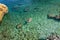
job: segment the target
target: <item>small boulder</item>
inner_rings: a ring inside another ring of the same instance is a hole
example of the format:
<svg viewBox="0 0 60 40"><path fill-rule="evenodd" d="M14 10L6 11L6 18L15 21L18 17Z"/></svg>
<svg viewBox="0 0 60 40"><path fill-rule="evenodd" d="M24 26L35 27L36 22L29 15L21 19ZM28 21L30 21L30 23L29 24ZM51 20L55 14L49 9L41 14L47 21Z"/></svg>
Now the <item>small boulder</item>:
<svg viewBox="0 0 60 40"><path fill-rule="evenodd" d="M21 24L17 24L16 27L18 29L22 27L22 24L20 23Z"/></svg>
<svg viewBox="0 0 60 40"><path fill-rule="evenodd" d="M51 18L55 18L55 15L51 14L48 14L47 17Z"/></svg>
<svg viewBox="0 0 60 40"><path fill-rule="evenodd" d="M60 36L54 33L52 33L52 34L48 36L46 40L60 40Z"/></svg>
<svg viewBox="0 0 60 40"><path fill-rule="evenodd" d="M29 18L25 21L24 25L31 22L32 20L32 18Z"/></svg>
<svg viewBox="0 0 60 40"><path fill-rule="evenodd" d="M56 15L55 19L56 17L56 19L60 19L60 15Z"/></svg>
<svg viewBox="0 0 60 40"><path fill-rule="evenodd" d="M8 7L4 4L0 3L0 22L1 22L4 16L4 15L8 13Z"/></svg>
<svg viewBox="0 0 60 40"><path fill-rule="evenodd" d="M32 20L32 18L30 18L26 20L28 21L26 22L31 22Z"/></svg>

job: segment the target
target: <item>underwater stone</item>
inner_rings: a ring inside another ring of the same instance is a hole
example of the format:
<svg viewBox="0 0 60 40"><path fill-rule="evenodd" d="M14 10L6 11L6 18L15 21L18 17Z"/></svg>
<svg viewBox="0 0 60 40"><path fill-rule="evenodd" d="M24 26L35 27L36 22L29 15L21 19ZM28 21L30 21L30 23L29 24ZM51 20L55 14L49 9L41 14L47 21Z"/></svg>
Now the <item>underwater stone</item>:
<svg viewBox="0 0 60 40"><path fill-rule="evenodd" d="M57 19L60 19L60 13L58 16L57 14L55 18Z"/></svg>
<svg viewBox="0 0 60 40"><path fill-rule="evenodd" d="M32 21L32 18L28 18L25 22L24 25Z"/></svg>
<svg viewBox="0 0 60 40"><path fill-rule="evenodd" d="M8 7L5 5L0 3L0 23L2 21L3 17L7 12L8 14Z"/></svg>
<svg viewBox="0 0 60 40"><path fill-rule="evenodd" d="M48 13L47 18L52 19L59 21L60 19L60 14L58 15L49 14Z"/></svg>
<svg viewBox="0 0 60 40"><path fill-rule="evenodd" d="M30 18L26 20L28 21L26 22L31 22L32 20L32 18Z"/></svg>
<svg viewBox="0 0 60 40"><path fill-rule="evenodd" d="M60 36L55 33L51 33L51 35L47 37L47 39L45 40L60 40Z"/></svg>
<svg viewBox="0 0 60 40"><path fill-rule="evenodd" d="M27 21L28 23L32 21L32 18L29 18Z"/></svg>
<svg viewBox="0 0 60 40"><path fill-rule="evenodd" d="M22 27L22 24L20 23L21 24L17 24L16 28L18 29Z"/></svg>
<svg viewBox="0 0 60 40"><path fill-rule="evenodd" d="M47 17L50 18L55 18L55 15L51 14L48 14Z"/></svg>

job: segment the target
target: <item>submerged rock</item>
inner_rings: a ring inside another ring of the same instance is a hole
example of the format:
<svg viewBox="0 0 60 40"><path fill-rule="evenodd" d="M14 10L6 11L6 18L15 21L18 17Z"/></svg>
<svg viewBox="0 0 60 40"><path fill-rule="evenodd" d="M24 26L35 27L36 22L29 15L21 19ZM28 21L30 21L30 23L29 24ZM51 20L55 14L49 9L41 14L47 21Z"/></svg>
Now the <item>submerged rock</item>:
<svg viewBox="0 0 60 40"><path fill-rule="evenodd" d="M60 19L60 13L58 16L57 14L55 18L57 19Z"/></svg>
<svg viewBox="0 0 60 40"><path fill-rule="evenodd" d="M17 24L16 27L18 29L22 27L22 24L20 23L21 24Z"/></svg>
<svg viewBox="0 0 60 40"><path fill-rule="evenodd" d="M49 19L53 19L57 21L60 21L60 14L58 15L48 14L47 17Z"/></svg>
<svg viewBox="0 0 60 40"><path fill-rule="evenodd" d="M25 22L24 25L32 21L32 18L28 18Z"/></svg>
<svg viewBox="0 0 60 40"><path fill-rule="evenodd" d="M47 17L50 18L55 18L55 15L53 14L48 14Z"/></svg>
<svg viewBox="0 0 60 40"><path fill-rule="evenodd" d="M30 18L26 20L28 21L26 22L31 22L32 20L32 18Z"/></svg>
<svg viewBox="0 0 60 40"><path fill-rule="evenodd" d="M3 17L7 12L8 14L8 8L5 4L1 4L0 2L0 23L2 21Z"/></svg>
<svg viewBox="0 0 60 40"><path fill-rule="evenodd" d="M48 36L46 40L60 40L60 36L54 33L50 33L52 34Z"/></svg>

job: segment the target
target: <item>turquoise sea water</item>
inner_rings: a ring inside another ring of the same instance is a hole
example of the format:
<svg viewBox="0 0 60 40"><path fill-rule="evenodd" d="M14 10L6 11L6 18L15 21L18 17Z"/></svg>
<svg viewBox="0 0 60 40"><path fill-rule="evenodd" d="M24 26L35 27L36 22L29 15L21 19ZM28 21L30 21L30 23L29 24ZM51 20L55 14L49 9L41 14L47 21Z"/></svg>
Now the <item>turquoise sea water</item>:
<svg viewBox="0 0 60 40"><path fill-rule="evenodd" d="M55 32L60 35L60 22L56 20L50 19L47 18L47 14L51 13L52 14L56 15L60 14L60 1L58 0L42 0L44 1L40 0L28 0L30 1L26 0L12 0L8 1L10 0L3 1L5 0L1 0L0 2L6 4L8 6L9 10L8 14L5 15L0 26L0 40L38 40L38 39L47 37L51 32ZM29 23L24 25L24 23L28 18L32 18L32 21ZM21 23L23 25L19 28L16 28L17 25ZM24 10L27 9L27 12Z"/></svg>

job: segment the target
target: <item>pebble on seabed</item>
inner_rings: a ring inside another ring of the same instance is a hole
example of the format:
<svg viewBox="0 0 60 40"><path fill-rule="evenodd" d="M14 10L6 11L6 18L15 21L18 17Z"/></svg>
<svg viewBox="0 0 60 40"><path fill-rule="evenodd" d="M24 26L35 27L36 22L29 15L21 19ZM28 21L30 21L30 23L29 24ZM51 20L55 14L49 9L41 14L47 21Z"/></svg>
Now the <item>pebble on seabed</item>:
<svg viewBox="0 0 60 40"><path fill-rule="evenodd" d="M17 28L21 28L22 24L20 23L21 24L17 24L16 28L19 29Z"/></svg>
<svg viewBox="0 0 60 40"><path fill-rule="evenodd" d="M47 37L47 40L60 40L60 36L56 34L52 33L51 35Z"/></svg>
<svg viewBox="0 0 60 40"><path fill-rule="evenodd" d="M55 18L57 19L60 19L60 13L58 16L57 14Z"/></svg>
<svg viewBox="0 0 60 40"><path fill-rule="evenodd" d="M26 22L31 22L32 20L32 18L30 18L26 20L28 21Z"/></svg>
<svg viewBox="0 0 60 40"><path fill-rule="evenodd" d="M32 21L32 18L28 18L25 22L24 25Z"/></svg>
<svg viewBox="0 0 60 40"><path fill-rule="evenodd" d="M49 14L46 16L54 18L56 16L52 14Z"/></svg>

